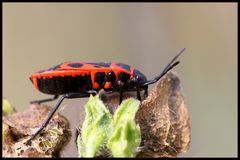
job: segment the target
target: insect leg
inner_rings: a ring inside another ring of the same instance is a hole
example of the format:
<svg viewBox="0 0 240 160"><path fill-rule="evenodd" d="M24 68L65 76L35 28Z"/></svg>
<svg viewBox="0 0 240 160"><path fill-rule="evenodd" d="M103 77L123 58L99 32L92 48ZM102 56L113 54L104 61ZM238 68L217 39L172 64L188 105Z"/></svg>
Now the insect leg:
<svg viewBox="0 0 240 160"><path fill-rule="evenodd" d="M148 96L148 86L145 86L144 90L144 94L145 98Z"/></svg>
<svg viewBox="0 0 240 160"><path fill-rule="evenodd" d="M50 113L48 117L41 127L32 135L30 139L28 139L25 143L26 145L30 145L32 140L45 128L53 116L54 114L57 110L61 104L62 102L65 98L69 99L76 98L89 97L91 93L85 92L87 93L69 93L64 95L60 98L55 106ZM92 94L95 94L93 91Z"/></svg>
<svg viewBox="0 0 240 160"><path fill-rule="evenodd" d="M30 104L34 104L35 103L40 104L46 102L52 101L58 98L60 96L58 95L54 95L54 97L52 98L39 100L30 101Z"/></svg>
<svg viewBox="0 0 240 160"><path fill-rule="evenodd" d="M123 94L124 90L123 87L124 83L123 82L119 80L118 82L117 80L117 83L119 87L120 98L119 99L119 105L120 105L123 99Z"/></svg>
<svg viewBox="0 0 240 160"><path fill-rule="evenodd" d="M140 101L141 101L140 85L138 79L137 81L138 77L137 75L136 77L134 77L131 79L129 79L128 84L129 85L136 86L137 99Z"/></svg>
<svg viewBox="0 0 240 160"><path fill-rule="evenodd" d="M123 88L120 89L120 93L119 106L121 104L123 97Z"/></svg>
<svg viewBox="0 0 240 160"><path fill-rule="evenodd" d="M139 84L137 80L136 82L137 94L137 98L140 102L141 101L141 97L140 93Z"/></svg>

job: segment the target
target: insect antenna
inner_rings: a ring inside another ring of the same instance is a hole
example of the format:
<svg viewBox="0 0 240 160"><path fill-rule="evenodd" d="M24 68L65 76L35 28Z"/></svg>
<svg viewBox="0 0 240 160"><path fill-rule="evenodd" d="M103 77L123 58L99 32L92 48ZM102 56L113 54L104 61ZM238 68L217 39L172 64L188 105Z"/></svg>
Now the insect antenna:
<svg viewBox="0 0 240 160"><path fill-rule="evenodd" d="M146 82L141 85L142 86L147 86L156 82L162 77L169 71L181 62L178 61L174 62L181 54L182 53L186 50L185 49L184 47L183 49L181 49L177 55L171 60L161 73L161 74L153 79Z"/></svg>

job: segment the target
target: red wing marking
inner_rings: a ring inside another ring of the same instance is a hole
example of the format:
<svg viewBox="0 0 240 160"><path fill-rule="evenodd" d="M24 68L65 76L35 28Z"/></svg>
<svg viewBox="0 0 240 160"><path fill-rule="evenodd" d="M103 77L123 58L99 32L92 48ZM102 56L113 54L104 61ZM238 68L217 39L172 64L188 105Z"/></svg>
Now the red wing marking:
<svg viewBox="0 0 240 160"><path fill-rule="evenodd" d="M113 62L110 67L116 76L116 80L119 80L120 73L123 72L124 72L131 75L132 77L132 72L133 72L131 68L131 71L129 71L120 67L115 64L118 62Z"/></svg>
<svg viewBox="0 0 240 160"><path fill-rule="evenodd" d="M101 66L97 67L95 66L98 66L96 62L96 64L91 64L84 62L65 62L67 63L63 63L60 67L60 68L55 69L58 70L87 70L92 71L90 70L96 71L100 71L104 72L106 71L104 70L109 71L110 68L109 67L105 67ZM80 67L73 67L69 66L72 64L82 64L82 66Z"/></svg>
<svg viewBox="0 0 240 160"><path fill-rule="evenodd" d="M79 70L81 71L73 70L56 70L52 71L46 71L42 73L36 73L31 76L33 78L50 78L58 76L74 76L72 77L80 75L82 76L89 75L90 73L90 71L83 71Z"/></svg>
<svg viewBox="0 0 240 160"><path fill-rule="evenodd" d="M32 78L33 82L34 85L37 90L39 90L37 79L38 78Z"/></svg>

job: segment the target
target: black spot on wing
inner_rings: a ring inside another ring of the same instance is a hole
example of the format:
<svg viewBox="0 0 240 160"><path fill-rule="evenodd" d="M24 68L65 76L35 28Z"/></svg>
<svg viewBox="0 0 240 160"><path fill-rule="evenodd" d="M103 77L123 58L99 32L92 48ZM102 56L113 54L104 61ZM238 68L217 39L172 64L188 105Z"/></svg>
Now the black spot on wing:
<svg viewBox="0 0 240 160"><path fill-rule="evenodd" d="M69 63L68 66L75 68L79 68L83 66L85 64L79 63Z"/></svg>
<svg viewBox="0 0 240 160"><path fill-rule="evenodd" d="M117 63L116 65L126 70L130 71L130 66L122 63Z"/></svg>
<svg viewBox="0 0 240 160"><path fill-rule="evenodd" d="M97 65L92 65L96 68L101 68L101 66Z"/></svg>
<svg viewBox="0 0 240 160"><path fill-rule="evenodd" d="M35 73L42 73L48 70L41 70Z"/></svg>
<svg viewBox="0 0 240 160"><path fill-rule="evenodd" d="M55 70L62 67L60 66L63 64L59 64L59 65L54 66L48 69L38 71L37 73L41 73L47 71L51 71Z"/></svg>
<svg viewBox="0 0 240 160"><path fill-rule="evenodd" d="M88 63L86 64L90 64L97 68L106 67L110 67L111 63L105 63L101 62L99 63Z"/></svg>
<svg viewBox="0 0 240 160"><path fill-rule="evenodd" d="M61 65L63 64L59 64L59 65L54 66L48 69L49 70L55 70L61 68Z"/></svg>

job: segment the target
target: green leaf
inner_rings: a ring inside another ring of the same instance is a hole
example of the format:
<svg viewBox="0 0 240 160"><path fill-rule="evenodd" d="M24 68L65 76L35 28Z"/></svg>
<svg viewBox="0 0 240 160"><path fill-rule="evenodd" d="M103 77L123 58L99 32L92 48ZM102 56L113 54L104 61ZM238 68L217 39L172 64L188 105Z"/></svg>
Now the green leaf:
<svg viewBox="0 0 240 160"><path fill-rule="evenodd" d="M109 137L107 136L111 135L112 129L112 116L111 114L100 99L98 95L94 97L90 96L89 100L85 106L86 115L83 124L81 131L81 135L78 136L78 140L77 140L79 155L81 157L94 157L99 150L106 144Z"/></svg>
<svg viewBox="0 0 240 160"><path fill-rule="evenodd" d="M114 131L107 144L107 146L111 151L113 155L113 157L135 157L136 155L136 150L139 145L140 145L141 141L141 137L140 128L135 122L135 117L136 113L139 108L140 103L137 99L129 98L122 103L115 113L113 122L114 124Z"/></svg>

